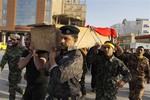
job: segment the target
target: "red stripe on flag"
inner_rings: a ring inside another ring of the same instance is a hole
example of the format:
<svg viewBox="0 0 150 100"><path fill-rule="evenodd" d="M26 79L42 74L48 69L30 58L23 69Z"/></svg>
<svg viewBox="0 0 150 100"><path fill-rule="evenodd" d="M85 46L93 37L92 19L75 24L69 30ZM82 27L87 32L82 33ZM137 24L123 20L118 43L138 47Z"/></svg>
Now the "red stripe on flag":
<svg viewBox="0 0 150 100"><path fill-rule="evenodd" d="M116 38L117 36L116 30L111 28L105 28L97 27L93 27L94 30L99 34L103 36L110 36ZM88 28L91 26L89 25L85 26Z"/></svg>
<svg viewBox="0 0 150 100"><path fill-rule="evenodd" d="M115 29L111 29L111 36L115 38L117 37L117 33Z"/></svg>
<svg viewBox="0 0 150 100"><path fill-rule="evenodd" d="M111 32L110 28L104 28L96 27L98 28L94 27L94 30L99 34L105 36L111 36Z"/></svg>

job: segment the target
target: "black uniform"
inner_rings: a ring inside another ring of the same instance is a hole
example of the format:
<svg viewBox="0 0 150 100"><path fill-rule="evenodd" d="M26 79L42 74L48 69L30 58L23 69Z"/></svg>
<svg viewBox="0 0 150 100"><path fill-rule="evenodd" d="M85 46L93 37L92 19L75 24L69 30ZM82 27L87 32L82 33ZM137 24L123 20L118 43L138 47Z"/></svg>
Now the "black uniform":
<svg viewBox="0 0 150 100"><path fill-rule="evenodd" d="M48 78L46 74L46 69L37 70L33 60L33 56L28 64L27 63L26 70L26 74L27 84L26 88L25 93L23 96L23 100L45 100L45 97L47 92L47 88ZM48 54L42 51L38 53L40 57L41 56L45 58L48 59ZM22 57L26 57L29 53L30 52L26 50L26 51L23 52Z"/></svg>
<svg viewBox="0 0 150 100"><path fill-rule="evenodd" d="M81 52L78 50L71 50L73 51L68 51L68 52L57 57L56 61L58 65L59 66L55 66L51 71L50 74L50 78L48 87L48 91L49 97L48 96L47 100L54 100L54 98L58 98L55 100L59 100L61 97L61 100L78 100L79 98L80 91L80 87L79 80L81 79L82 73L83 58Z"/></svg>
<svg viewBox="0 0 150 100"><path fill-rule="evenodd" d="M98 51L98 47L96 46L92 46L94 47L91 47L87 54L86 58L87 64L87 66L90 70L91 68L91 73L92 77L91 80L91 84L92 92L96 91L95 90L96 83L97 69L97 64L98 63L92 62L96 60L93 60L98 58L94 57L97 55Z"/></svg>
<svg viewBox="0 0 150 100"><path fill-rule="evenodd" d="M81 87L81 90L82 96L86 95L86 91L85 82L85 76L88 70L87 68L86 55L82 50L80 50L83 56L83 66L82 67L83 71L80 83Z"/></svg>

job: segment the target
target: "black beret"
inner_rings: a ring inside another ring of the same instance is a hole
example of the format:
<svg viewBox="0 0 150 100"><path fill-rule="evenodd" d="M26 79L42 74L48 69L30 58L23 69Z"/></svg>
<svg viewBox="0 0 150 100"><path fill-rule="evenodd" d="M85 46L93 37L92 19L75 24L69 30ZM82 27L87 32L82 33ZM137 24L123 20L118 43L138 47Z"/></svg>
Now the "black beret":
<svg viewBox="0 0 150 100"><path fill-rule="evenodd" d="M74 35L72 34L78 35L78 34L80 31L77 27L69 25L64 26L60 27L61 33L63 34L70 35Z"/></svg>

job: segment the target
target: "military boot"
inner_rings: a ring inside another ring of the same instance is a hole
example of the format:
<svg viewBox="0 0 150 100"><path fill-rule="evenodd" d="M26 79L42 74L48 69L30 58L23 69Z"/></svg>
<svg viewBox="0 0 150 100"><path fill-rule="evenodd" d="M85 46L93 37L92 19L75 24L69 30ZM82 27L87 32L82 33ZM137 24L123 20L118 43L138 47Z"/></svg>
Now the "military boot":
<svg viewBox="0 0 150 100"><path fill-rule="evenodd" d="M19 89L18 87L16 91L22 95L24 94L24 90L19 87Z"/></svg>

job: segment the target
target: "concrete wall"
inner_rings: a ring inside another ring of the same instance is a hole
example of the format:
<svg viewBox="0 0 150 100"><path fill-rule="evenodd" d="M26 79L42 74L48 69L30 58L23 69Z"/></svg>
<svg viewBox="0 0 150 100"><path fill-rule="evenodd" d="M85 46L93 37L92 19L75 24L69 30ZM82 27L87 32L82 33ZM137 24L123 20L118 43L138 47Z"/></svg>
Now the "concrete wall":
<svg viewBox="0 0 150 100"><path fill-rule="evenodd" d="M52 6L51 13L51 24L55 22L52 21L53 17L53 15L58 15L63 13L63 8L64 10L63 4L64 6L63 1L64 0L52 0L51 5Z"/></svg>
<svg viewBox="0 0 150 100"><path fill-rule="evenodd" d="M81 20L85 20L86 18L85 19L86 15L86 6L81 4L66 4L64 8L64 14L66 14L70 16L71 17L76 18Z"/></svg>

